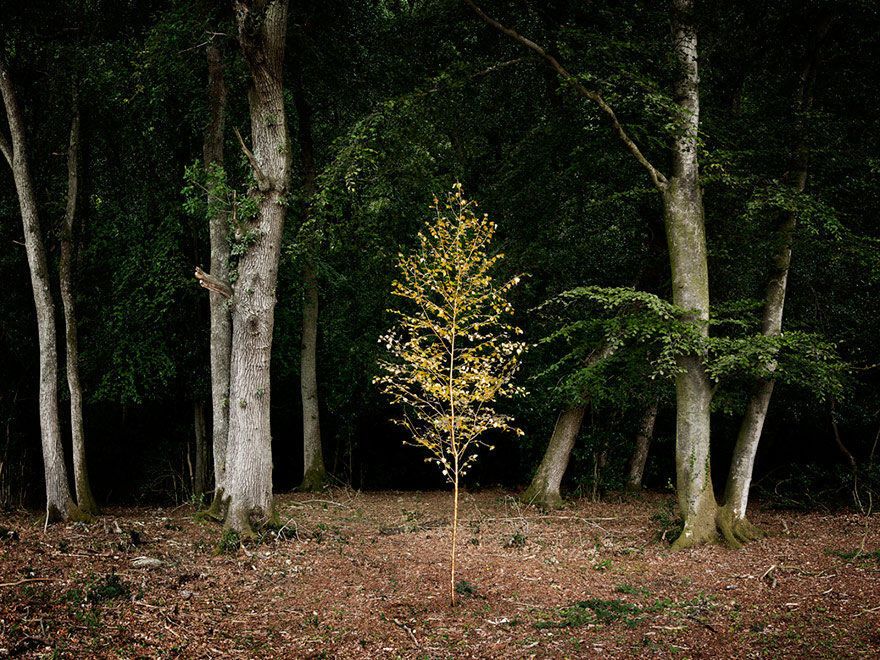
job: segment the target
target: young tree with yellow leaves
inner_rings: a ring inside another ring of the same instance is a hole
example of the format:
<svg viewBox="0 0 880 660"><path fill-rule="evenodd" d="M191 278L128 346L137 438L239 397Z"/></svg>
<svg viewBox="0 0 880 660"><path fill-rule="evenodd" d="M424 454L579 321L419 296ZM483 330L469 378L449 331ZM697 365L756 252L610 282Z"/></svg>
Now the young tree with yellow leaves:
<svg viewBox="0 0 880 660"><path fill-rule="evenodd" d="M408 430L412 439L407 443L424 447L432 455L425 460L436 463L453 487L453 522L450 587L453 606L455 602L455 570L459 483L477 458L479 447L494 449L484 435L491 430L521 433L510 416L495 411L492 404L498 397L515 395L520 390L511 382L526 344L516 339L523 332L508 321L514 310L505 296L519 281L519 276L499 285L490 273L503 255L488 252L496 227L484 214L481 218L474 213L475 202L466 200L458 183L443 204L434 198L435 217L418 236L419 246L412 255L399 255L400 278L392 284L392 293L406 301L403 309L388 310L397 317L397 325L381 338L392 357L381 363L382 374L375 380L395 404L400 404L406 412L397 422Z"/></svg>

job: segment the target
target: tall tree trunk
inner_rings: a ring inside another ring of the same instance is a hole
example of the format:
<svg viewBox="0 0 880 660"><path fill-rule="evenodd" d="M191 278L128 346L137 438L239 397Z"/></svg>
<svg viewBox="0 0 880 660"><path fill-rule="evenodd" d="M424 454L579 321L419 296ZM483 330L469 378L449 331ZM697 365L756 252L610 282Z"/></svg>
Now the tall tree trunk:
<svg viewBox="0 0 880 660"><path fill-rule="evenodd" d="M558 508L562 503L560 489L562 480L568 465L571 453L580 430L586 409L586 404L566 408L558 417L552 434L541 462L529 486L521 498L524 502L548 508ZM590 355L586 366L594 365L612 355L613 349L607 344Z"/></svg>
<svg viewBox="0 0 880 660"><path fill-rule="evenodd" d="M225 488L228 504L225 525L242 534L252 533L253 525L264 524L273 518L271 429L270 424L270 368L276 287L282 234L290 177L290 147L285 113L282 78L288 6L286 0L239 0L235 5L240 47L250 73L249 101L253 152L241 143L251 164L256 185L250 191L257 201L258 213L241 229L249 244L239 261L232 306L232 346L230 368L230 407Z"/></svg>
<svg viewBox="0 0 880 660"><path fill-rule="evenodd" d="M19 202L37 319L39 352L39 406L42 448L44 463L48 521L67 520L79 514L71 496L65 467L60 428L58 396L58 362L54 304L52 298L45 249L39 223L36 200L27 160L27 146L24 124L14 87L4 63L0 62L0 90L5 108L11 137L10 142L0 132L0 150L11 167Z"/></svg>
<svg viewBox="0 0 880 660"><path fill-rule="evenodd" d="M193 478L193 494L200 502L208 489L208 455L207 432L205 414L205 406L203 400L195 400L193 404L195 449L195 462Z"/></svg>
<svg viewBox="0 0 880 660"><path fill-rule="evenodd" d="M699 85L696 30L693 21L693 0L673 0L673 30L674 52L678 74L674 89L676 102L682 112L682 125L674 141L672 151L672 174L663 193L665 223L671 263L674 304L688 312L701 335L708 336L709 295L707 255L703 204L698 177ZM712 485L710 463L710 408L712 388L704 367L704 355L694 354L680 358L681 373L676 377L677 418L676 423L676 469L678 502L684 522L683 531L672 547L683 548L716 539L717 505Z"/></svg>
<svg viewBox="0 0 880 660"><path fill-rule="evenodd" d="M61 237L61 246L59 268L60 289L65 321L66 359L66 373L70 399L70 409L74 478L77 505L83 514L94 515L99 512L90 487L85 450L83 412L83 394L79 376L77 321L75 304L73 264L75 252L75 226L79 186L80 136L80 114L76 99L74 99L75 107L71 126L68 155L68 176L67 203Z"/></svg>
<svg viewBox="0 0 880 660"><path fill-rule="evenodd" d="M718 513L718 525L727 543L734 546L763 536L762 531L747 520L747 505L755 458L774 387L775 380L762 378L755 383L741 423L733 455L725 491L724 503ZM794 101L796 120L796 141L792 150L792 164L786 175L786 183L798 193L804 192L808 171L808 153L804 115L812 106L814 85L820 45L828 31L831 23L830 16L824 16L817 25L801 69L797 96ZM773 259L773 269L766 288L762 322L762 335L777 336L782 332L783 312L797 219L796 213L790 211L783 218L777 230L777 251ZM768 371L774 371L777 365L773 362L768 365Z"/></svg>
<svg viewBox="0 0 880 660"><path fill-rule="evenodd" d="M708 335L709 289L703 205L698 177L699 90L698 85L697 35L693 20L693 0L673 0L672 21L676 75L675 100L681 112L683 125L672 146L672 175L669 179L651 163L621 123L614 110L599 91L587 87L580 78L571 74L556 58L535 42L490 17L472 0L464 1L488 24L543 58L580 95L598 107L623 145L647 172L663 199L664 219L672 269L673 303L689 311L691 320L703 335ZM703 355L695 354L680 358L681 373L676 379L677 421L676 456L677 494L684 522L683 532L673 547L681 548L717 539L716 520L717 504L712 487L710 467L710 407L712 388L705 372Z"/></svg>
<svg viewBox="0 0 880 660"><path fill-rule="evenodd" d="M229 302L220 292L210 291L210 349L212 420L212 435L214 474L214 496L211 508L211 515L218 519L225 517L224 496L229 418L230 363L232 328ZM209 124L205 132L203 158L206 168L224 166L224 135L226 96L222 54L219 48L212 43L207 47ZM228 238L229 231L227 210L209 198L210 266L212 275L225 283L229 280L230 248Z"/></svg>
<svg viewBox="0 0 880 660"><path fill-rule="evenodd" d="M311 238L312 228L307 226L312 219L310 208L316 189L316 170L312 129L312 110L305 96L301 70L297 69L294 78L294 102L298 117L300 154L303 173L303 187L304 205L301 222L306 226L303 275L303 302L301 356L301 393L303 417L303 477L300 490L318 490L324 485L326 477L321 441L319 403L317 379L317 344L319 301L318 279L315 264L315 241Z"/></svg>
<svg viewBox="0 0 880 660"><path fill-rule="evenodd" d="M641 489L648 456L659 406L656 402L647 407L641 421L636 437L634 450L630 461L627 479L627 490L637 491Z"/></svg>

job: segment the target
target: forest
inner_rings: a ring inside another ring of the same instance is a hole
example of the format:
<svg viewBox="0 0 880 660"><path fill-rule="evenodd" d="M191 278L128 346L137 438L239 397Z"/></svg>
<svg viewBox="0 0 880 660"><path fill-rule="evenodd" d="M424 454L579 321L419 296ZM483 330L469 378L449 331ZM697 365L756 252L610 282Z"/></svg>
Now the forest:
<svg viewBox="0 0 880 660"><path fill-rule="evenodd" d="M0 657L636 657L866 657L880 653L880 155L880 6L871 0L586 0L184 0L0 0Z"/></svg>

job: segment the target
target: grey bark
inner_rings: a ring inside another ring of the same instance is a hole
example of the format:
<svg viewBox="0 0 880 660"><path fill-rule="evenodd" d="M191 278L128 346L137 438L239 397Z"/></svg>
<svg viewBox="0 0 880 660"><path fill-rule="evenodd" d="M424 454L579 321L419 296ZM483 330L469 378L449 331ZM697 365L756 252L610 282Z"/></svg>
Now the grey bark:
<svg viewBox="0 0 880 660"><path fill-rule="evenodd" d="M70 410L74 479L77 506L83 514L96 515L98 510L89 482L85 447L83 413L83 393L79 375L77 323L74 289L73 263L75 255L75 226L79 193L80 117L79 108L75 107L71 125L68 154L68 174L67 203L61 235L61 245L59 267L60 290L65 322L66 360L66 372L70 401Z"/></svg>
<svg viewBox="0 0 880 660"><path fill-rule="evenodd" d="M323 457L320 428L319 400L317 378L317 343L319 308L319 294L317 274L315 266L315 244L308 237L312 231L308 227L303 272L303 310L301 344L301 392L303 419L303 478L300 486L301 490L317 490L325 484L326 472ZM303 225L307 225L311 219L311 203L316 191L316 173L312 128L312 110L305 97L301 71L297 70L294 80L294 102L298 117L300 156L303 173L303 192L305 200L302 216Z"/></svg>
<svg viewBox="0 0 880 660"><path fill-rule="evenodd" d="M45 249L41 232L32 180L27 161L27 145L23 119L12 81L4 64L0 61L0 89L6 113L11 139L7 140L0 132L0 149L11 168L18 197L24 232L24 239L31 279L37 320L39 355L39 405L42 451L43 455L47 501L47 521L67 520L78 515L69 489L61 439L58 397L58 361L54 304L52 298Z"/></svg>
<svg viewBox="0 0 880 660"><path fill-rule="evenodd" d="M674 52L678 73L674 91L677 104L681 111L682 123L672 145L672 171L663 193L665 222L672 272L673 303L687 312L703 337L708 335L709 298L708 271L703 202L698 178L699 86L697 35L693 20L693 0L673 0L673 30ZM712 388L704 367L704 356L695 354L680 358L681 373L676 377L676 475L678 503L684 522L683 530L673 547L682 548L716 539L717 504L712 487L710 463L710 408Z"/></svg>
<svg viewBox="0 0 880 660"><path fill-rule="evenodd" d="M290 173L290 149L284 104L282 78L287 20L287 0L235 1L236 17L240 47L250 74L249 101L253 151L242 145L251 164L256 185L251 192L258 202L258 214L241 230L248 235L249 245L239 261L232 306L232 345L230 367L230 406L226 474L226 495L228 502L225 526L243 534L252 533L253 525L262 525L273 518L270 406L270 367L276 287L283 223L286 210Z"/></svg>
<svg viewBox="0 0 880 660"><path fill-rule="evenodd" d="M193 401L194 425L195 453L195 462L193 478L193 495L200 500L208 492L208 453L207 432L204 401L199 400Z"/></svg>
<svg viewBox="0 0 880 660"><path fill-rule="evenodd" d="M585 414L586 406L574 406L563 411L558 417L552 434L542 460L528 488L521 498L526 502L549 508L556 508L562 505L560 490L561 482L567 468L571 452L573 448Z"/></svg>
<svg viewBox="0 0 880 660"><path fill-rule="evenodd" d="M641 489L646 465L658 410L658 405L656 402L647 407L641 421L635 440L635 447L630 461L627 479L627 488L636 491Z"/></svg>
<svg viewBox="0 0 880 660"><path fill-rule="evenodd" d="M704 336L708 334L709 288L703 205L698 177L697 141L699 128L699 83L697 53L697 33L693 21L693 0L673 0L672 15L674 50L677 74L674 92L684 122L671 148L672 174L668 179L647 158L620 122L613 109L597 90L588 88L539 45L491 18L471 0L464 1L488 24L538 55L581 95L599 108L624 146L647 172L663 199L665 225L672 269L674 303L690 312L690 319ZM680 360L681 373L676 379L677 420L676 443L676 466L678 499L685 528L674 546L680 548L713 540L717 537L715 522L717 506L712 486L710 467L710 406L712 391L704 366L704 355L689 355Z"/></svg>
<svg viewBox="0 0 880 660"><path fill-rule="evenodd" d="M215 516L223 517L224 487L225 483L229 413L230 365L232 328L230 308L227 298L220 291L210 290L210 349L214 494L213 511ZM209 124L205 133L203 159L206 167L217 166L222 167L224 163L224 135L226 96L222 55L218 47L212 44L207 47ZM214 203L209 199L209 209L213 210L209 220L210 244L211 253L210 262L212 276L225 283L229 281L230 255L228 213L220 203Z"/></svg>
<svg viewBox="0 0 880 660"><path fill-rule="evenodd" d="M586 404L568 407L558 417L552 434L541 462L529 486L521 498L525 502L549 508L558 508L562 503L560 487L570 459L570 455L581 427L586 408ZM612 348L607 344L590 356L587 365L593 365L613 354Z"/></svg>
<svg viewBox="0 0 880 660"><path fill-rule="evenodd" d="M761 536L761 531L747 521L748 500L755 459L773 391L775 381L769 378L760 378L756 382L748 402L739 430L726 485L724 503L719 512L719 526L727 542L734 546ZM794 101L796 120L796 142L793 146L791 167L785 177L788 185L799 194L805 190L808 172L808 153L803 115L812 107L814 86L820 46L831 24L830 16L825 16L817 25L801 69L797 95ZM766 287L762 320L762 335L777 336L781 334L788 277L797 222L797 213L790 212L785 214L777 230L777 251L774 256L771 274ZM776 369L775 361L766 366L771 373Z"/></svg>

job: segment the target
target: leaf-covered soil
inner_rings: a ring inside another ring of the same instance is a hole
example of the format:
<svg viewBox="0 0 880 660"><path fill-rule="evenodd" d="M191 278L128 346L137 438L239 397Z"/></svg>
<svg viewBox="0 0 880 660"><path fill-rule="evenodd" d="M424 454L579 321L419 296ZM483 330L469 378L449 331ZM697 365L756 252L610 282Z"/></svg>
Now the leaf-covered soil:
<svg viewBox="0 0 880 660"><path fill-rule="evenodd" d="M564 510L548 513L522 506L506 492L488 491L463 495L459 539L458 606L449 605L450 494L444 492L366 493L338 490L319 495L295 494L277 498L283 529L257 544L240 546L215 524L198 520L193 509L112 508L94 523L44 526L36 514L12 514L0 520L0 656L47 657L327 657L356 658L668 656L687 657L863 657L880 655L880 522L876 516L758 511L753 520L772 534L737 551L715 546L673 553L662 536L674 534L669 497L648 496L612 503L573 502Z"/></svg>

